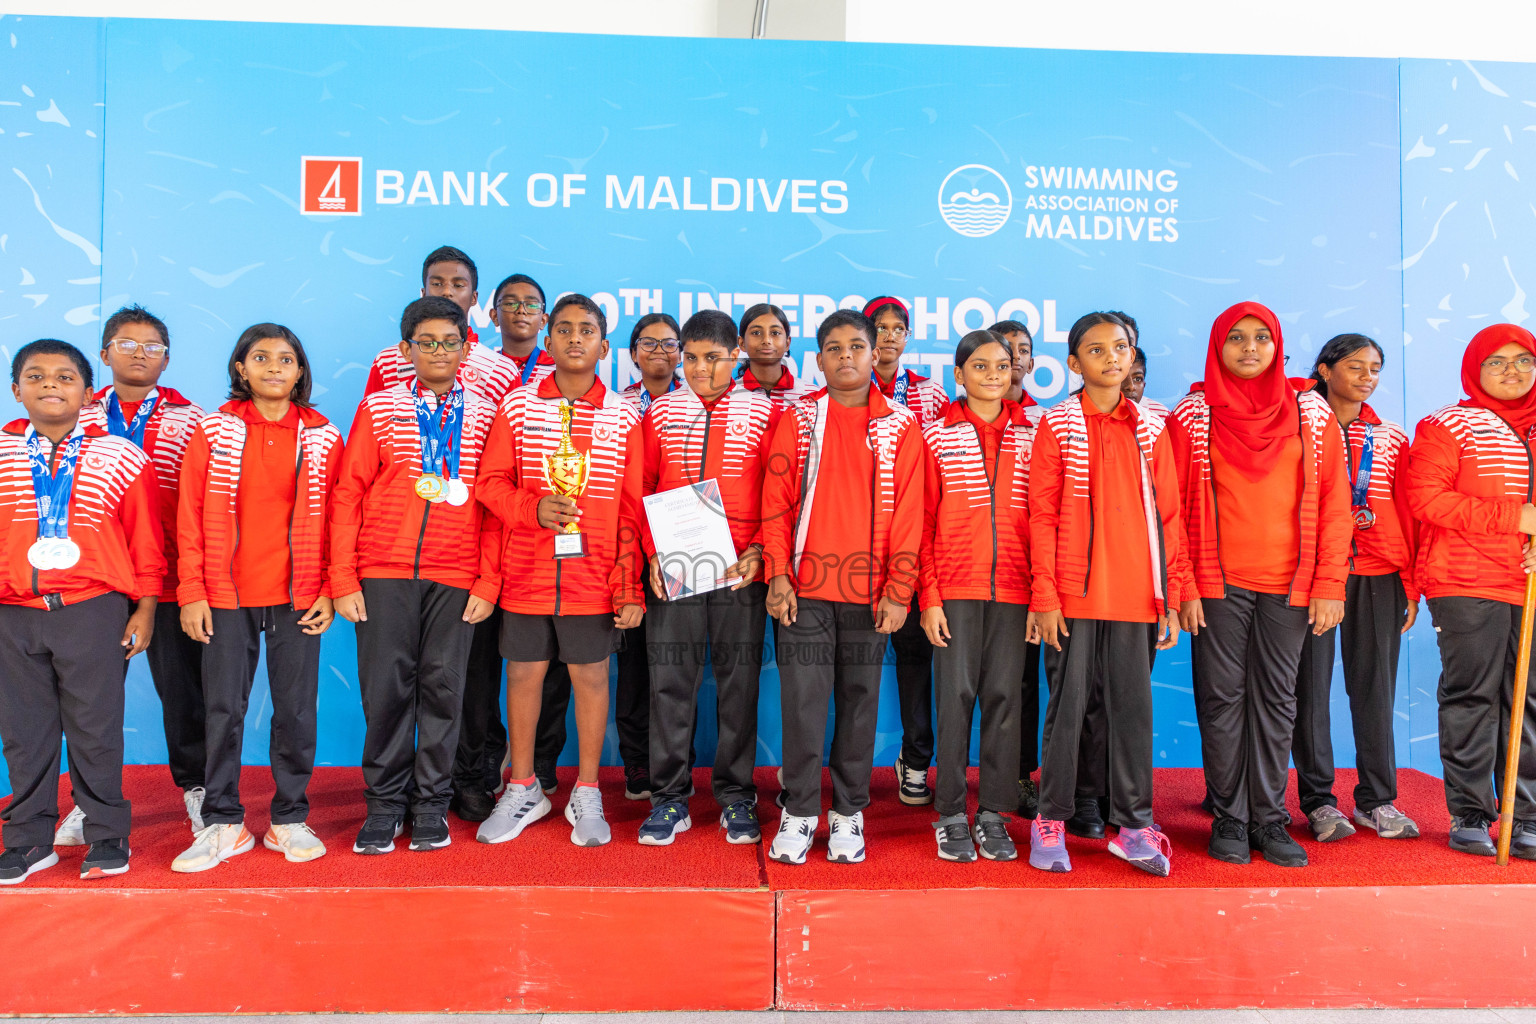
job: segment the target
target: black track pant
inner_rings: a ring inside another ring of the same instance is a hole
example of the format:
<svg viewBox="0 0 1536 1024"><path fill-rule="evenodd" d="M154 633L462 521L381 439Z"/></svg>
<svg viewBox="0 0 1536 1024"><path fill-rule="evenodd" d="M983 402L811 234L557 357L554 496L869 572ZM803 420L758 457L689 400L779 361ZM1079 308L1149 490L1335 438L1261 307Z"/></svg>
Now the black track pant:
<svg viewBox="0 0 1536 1024"><path fill-rule="evenodd" d="M5 848L51 846L58 819L57 799L62 737L68 741L68 760L74 801L86 813L85 841L129 837L131 805L122 792L125 656L121 643L130 612L129 601L123 594L111 593L53 611L0 604L0 732L13 798L0 816Z"/></svg>
<svg viewBox="0 0 1536 1024"><path fill-rule="evenodd" d="M1207 624L1193 638L1197 716L1201 732L1204 775L1214 813L1256 826L1289 821L1283 802L1288 780L1288 756L1295 725L1297 668L1308 625L1308 608L1290 606L1285 595L1264 594L1229 586L1223 599L1205 598L1202 603Z"/></svg>
<svg viewBox="0 0 1536 1024"><path fill-rule="evenodd" d="M776 654L780 675L786 810L799 817L819 816L821 809L821 769L830 700L835 714L829 764L833 788L832 810L850 816L868 806L878 711L878 700L887 636L876 631L872 609L868 603L833 602L801 598L794 624L777 626Z"/></svg>
<svg viewBox="0 0 1536 1024"><path fill-rule="evenodd" d="M498 646L502 612L498 606L487 619L475 626L465 676L463 708L453 772L453 790L493 791L499 784L499 769L507 749L507 734L501 711L501 696L504 686L503 663Z"/></svg>
<svg viewBox="0 0 1536 1024"><path fill-rule="evenodd" d="M1342 644L1344 683L1350 706L1359 780L1353 796L1357 810L1366 813L1397 798L1393 714L1402 625L1408 602L1398 573L1375 576L1350 575L1346 582L1345 616L1339 628L1316 638L1308 629L1303 645L1296 688L1297 714L1291 750L1297 773L1301 811L1307 815L1322 805L1338 806L1333 792L1334 774L1330 707L1336 639Z"/></svg>
<svg viewBox="0 0 1536 1024"><path fill-rule="evenodd" d="M361 583L368 618L356 626L359 674L366 725L362 762L369 814L445 813L450 797L451 770L456 749L466 667L474 628L463 619L470 591L424 580L366 579Z"/></svg>
<svg viewBox="0 0 1536 1024"><path fill-rule="evenodd" d="M719 590L677 601L654 601L646 612L650 655L649 764L653 805L686 799L691 779L692 751L698 696L707 656L717 683L718 744L712 774L712 791L721 808L757 796L753 776L756 757L759 680L762 663L766 585L758 581L740 590Z"/></svg>
<svg viewBox="0 0 1536 1024"><path fill-rule="evenodd" d="M1082 731L1093 693L1097 691L1103 701L1108 765L1106 780L1110 805L1107 821L1122 828L1143 828L1152 825L1153 720L1148 642L1157 624L1083 619L1066 619L1069 636L1060 637L1061 651L1045 646L1044 657L1050 692L1045 725L1039 815L1048 820L1064 820L1074 815Z"/></svg>
<svg viewBox="0 0 1536 1024"><path fill-rule="evenodd" d="M1107 815L1109 810L1108 787L1108 725L1102 687L1096 687L1089 697L1088 710L1084 720L1080 740L1076 795L1078 801L1093 800L1097 802L1101 817ZM1149 668L1155 668L1157 628L1150 633Z"/></svg>
<svg viewBox="0 0 1536 1024"><path fill-rule="evenodd" d="M305 634L297 623L305 612L288 606L212 610L213 636L202 650L202 674L207 710L206 794L202 813L205 824L233 824L243 822L245 814L239 790L245 720L263 638L266 644L267 672L272 705L269 759L275 786L270 819L273 824L303 823L308 817L307 787L313 771L317 737L318 668L321 636Z"/></svg>
<svg viewBox="0 0 1536 1024"><path fill-rule="evenodd" d="M1013 813L1019 803L1015 770L1019 745L1020 689L1016 682L1024 668L1026 605L976 600L946 600L943 605L950 635L947 646L933 648L934 686L937 703L938 765L935 808L941 817L965 814L972 719L980 703L980 759L979 810Z"/></svg>
<svg viewBox="0 0 1536 1024"><path fill-rule="evenodd" d="M899 706L903 732L901 757L907 768L926 771L933 759L935 747L933 719L933 648L920 624L920 610L915 597L902 628L890 636L890 645L894 654Z"/></svg>
<svg viewBox="0 0 1536 1024"><path fill-rule="evenodd" d="M1496 797L1502 790L1522 607L1493 600L1465 597L1442 597L1428 599L1443 666L1438 689L1440 746L1448 810L1452 816L1493 820L1498 814ZM1516 818L1536 820L1536 685L1528 684L1514 811Z"/></svg>
<svg viewBox="0 0 1536 1024"><path fill-rule="evenodd" d="M204 786L206 761L204 688L202 682L202 645L188 637L180 625L180 606L171 601L162 601L156 608L154 634L145 655L154 685L161 702L170 773L176 786L184 790Z"/></svg>
<svg viewBox="0 0 1536 1024"><path fill-rule="evenodd" d="M1018 779L1022 781L1030 778L1040 767L1039 756L1040 721L1039 700L1042 656L1040 644L1027 644L1024 649L1024 665L1021 684L1020 751Z"/></svg>

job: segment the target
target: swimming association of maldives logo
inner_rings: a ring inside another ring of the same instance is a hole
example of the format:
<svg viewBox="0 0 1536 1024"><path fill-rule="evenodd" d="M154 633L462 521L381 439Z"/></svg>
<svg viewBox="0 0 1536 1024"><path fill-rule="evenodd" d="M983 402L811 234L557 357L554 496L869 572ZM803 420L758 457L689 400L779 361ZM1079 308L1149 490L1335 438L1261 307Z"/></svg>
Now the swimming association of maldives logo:
<svg viewBox="0 0 1536 1024"><path fill-rule="evenodd" d="M302 156L301 161L301 214L361 215L361 157L334 157Z"/></svg>
<svg viewBox="0 0 1536 1024"><path fill-rule="evenodd" d="M985 237L998 231L1008 220L1012 209L1011 189L999 173L986 165L968 164L956 168L945 177L939 188L938 201L940 213L945 223L961 235L974 238Z"/></svg>

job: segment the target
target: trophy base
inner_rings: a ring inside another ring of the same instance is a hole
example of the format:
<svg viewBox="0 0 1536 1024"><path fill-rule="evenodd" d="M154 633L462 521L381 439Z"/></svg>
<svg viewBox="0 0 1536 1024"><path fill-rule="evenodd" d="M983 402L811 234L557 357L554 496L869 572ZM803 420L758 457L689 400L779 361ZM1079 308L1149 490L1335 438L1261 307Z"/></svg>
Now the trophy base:
<svg viewBox="0 0 1536 1024"><path fill-rule="evenodd" d="M588 553L584 533L557 533L554 538L554 549L553 558L558 559L583 557Z"/></svg>

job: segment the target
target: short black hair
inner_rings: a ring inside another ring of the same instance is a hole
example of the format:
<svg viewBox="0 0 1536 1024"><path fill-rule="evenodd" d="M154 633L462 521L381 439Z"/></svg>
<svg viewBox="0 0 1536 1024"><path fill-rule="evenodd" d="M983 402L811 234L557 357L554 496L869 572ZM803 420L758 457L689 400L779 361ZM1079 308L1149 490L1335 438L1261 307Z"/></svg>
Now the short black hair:
<svg viewBox="0 0 1536 1024"><path fill-rule="evenodd" d="M524 284L528 285L538 292L541 303L547 305L547 297L542 287L530 276L520 273L514 273L503 280L498 284L493 295L493 304L499 301L501 293L506 289L515 284Z"/></svg>
<svg viewBox="0 0 1536 1024"><path fill-rule="evenodd" d="M462 250L452 246L440 246L427 255L422 266L422 285L426 288L430 267L439 263L459 263L465 266L469 271L473 288L478 291L478 270L474 261Z"/></svg>
<svg viewBox="0 0 1536 1024"><path fill-rule="evenodd" d="M80 350L73 345L58 339L45 338L33 341L23 346L13 357L11 368L11 377L13 385L19 383L20 374L28 358L37 355L66 355L75 363L88 391L94 388L94 379L90 362Z"/></svg>
<svg viewBox="0 0 1536 1024"><path fill-rule="evenodd" d="M1130 329L1119 315L1104 311L1098 311L1083 315L1073 324L1068 333L1068 356L1075 355L1086 333L1093 327L1106 324L1115 325L1128 332ZM1127 334L1127 341L1131 340Z"/></svg>
<svg viewBox="0 0 1536 1024"><path fill-rule="evenodd" d="M245 361L250 350L257 342L268 339L282 339L293 349L300 368L300 375L289 397L293 404L306 408L311 407L312 374L310 364L302 344L294 332L284 325L266 322L249 326L239 337L229 359L228 370L230 384L228 397L233 400L251 400L253 396L248 383L237 370L237 366Z"/></svg>
<svg viewBox="0 0 1536 1024"><path fill-rule="evenodd" d="M629 346L632 357L637 350L639 338L645 329L659 323L664 325L672 331L673 335L681 339L681 334L676 319L667 313L653 312L642 316L636 323L632 329Z"/></svg>
<svg viewBox="0 0 1536 1024"><path fill-rule="evenodd" d="M420 324L425 321L442 319L451 321L457 325L461 338L468 339L468 323L466 314L458 304L444 296L427 296L415 300L406 306L402 314L400 326L402 341L409 341Z"/></svg>
<svg viewBox="0 0 1536 1024"><path fill-rule="evenodd" d="M565 307L575 305L592 314L598 322L603 340L607 338L608 328L606 316L601 307L588 296L578 293L569 293L557 299L554 306L550 311L550 322L552 326L557 314Z"/></svg>
<svg viewBox="0 0 1536 1024"><path fill-rule="evenodd" d="M739 337L736 324L729 315L718 310L702 310L691 315L684 325L680 338L683 344L692 341L708 341L723 348L728 352L739 347Z"/></svg>
<svg viewBox="0 0 1536 1024"><path fill-rule="evenodd" d="M169 347L169 336L167 327L163 321L139 304L133 304L120 308L105 321L102 333L102 348L106 348L115 334L126 324L137 324L148 325L157 331L163 344Z"/></svg>
<svg viewBox="0 0 1536 1024"><path fill-rule="evenodd" d="M1144 350L1138 345L1133 347L1133 358L1131 368L1133 371L1138 364L1146 371L1146 359Z"/></svg>
<svg viewBox="0 0 1536 1024"><path fill-rule="evenodd" d="M987 329L992 332L1004 336L1015 333L1022 333L1033 346L1033 337L1026 324L1018 320L1008 319L993 324Z"/></svg>
<svg viewBox="0 0 1536 1024"><path fill-rule="evenodd" d="M1139 330L1136 319L1129 314L1118 310L1105 311L1120 320L1130 331L1130 340L1135 344L1139 342Z"/></svg>
<svg viewBox="0 0 1536 1024"><path fill-rule="evenodd" d="M864 335L866 340L873 346L876 332L873 322L861 312L851 309L837 309L821 322L817 330L817 338L818 352L822 349L830 331L840 326L852 326L858 328Z"/></svg>
<svg viewBox="0 0 1536 1024"><path fill-rule="evenodd" d="M1012 350L1005 337L990 329L979 329L966 333L959 342L956 349L954 366L961 366L981 347L990 343L1000 344L1012 359Z"/></svg>
<svg viewBox="0 0 1536 1024"><path fill-rule="evenodd" d="M738 338L744 337L747 330L753 322L764 316L770 315L775 317L780 323L786 335L791 333L787 315L781 307L768 303L757 303L747 309L743 314L739 323Z"/></svg>

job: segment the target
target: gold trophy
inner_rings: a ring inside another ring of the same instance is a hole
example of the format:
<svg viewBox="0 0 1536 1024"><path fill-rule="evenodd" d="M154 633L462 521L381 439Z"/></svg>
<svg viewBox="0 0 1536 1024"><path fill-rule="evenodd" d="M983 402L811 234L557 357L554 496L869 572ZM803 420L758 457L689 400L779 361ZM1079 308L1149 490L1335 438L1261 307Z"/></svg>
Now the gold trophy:
<svg viewBox="0 0 1536 1024"><path fill-rule="evenodd" d="M570 402L562 400L560 408L561 422L561 438L556 451L543 459L545 479L553 493L575 499L582 494L588 481L590 464L589 455L576 449L572 442L571 426L574 408ZM572 522L556 530L554 540L554 559L583 557L587 553L584 533L580 532L576 523Z"/></svg>

